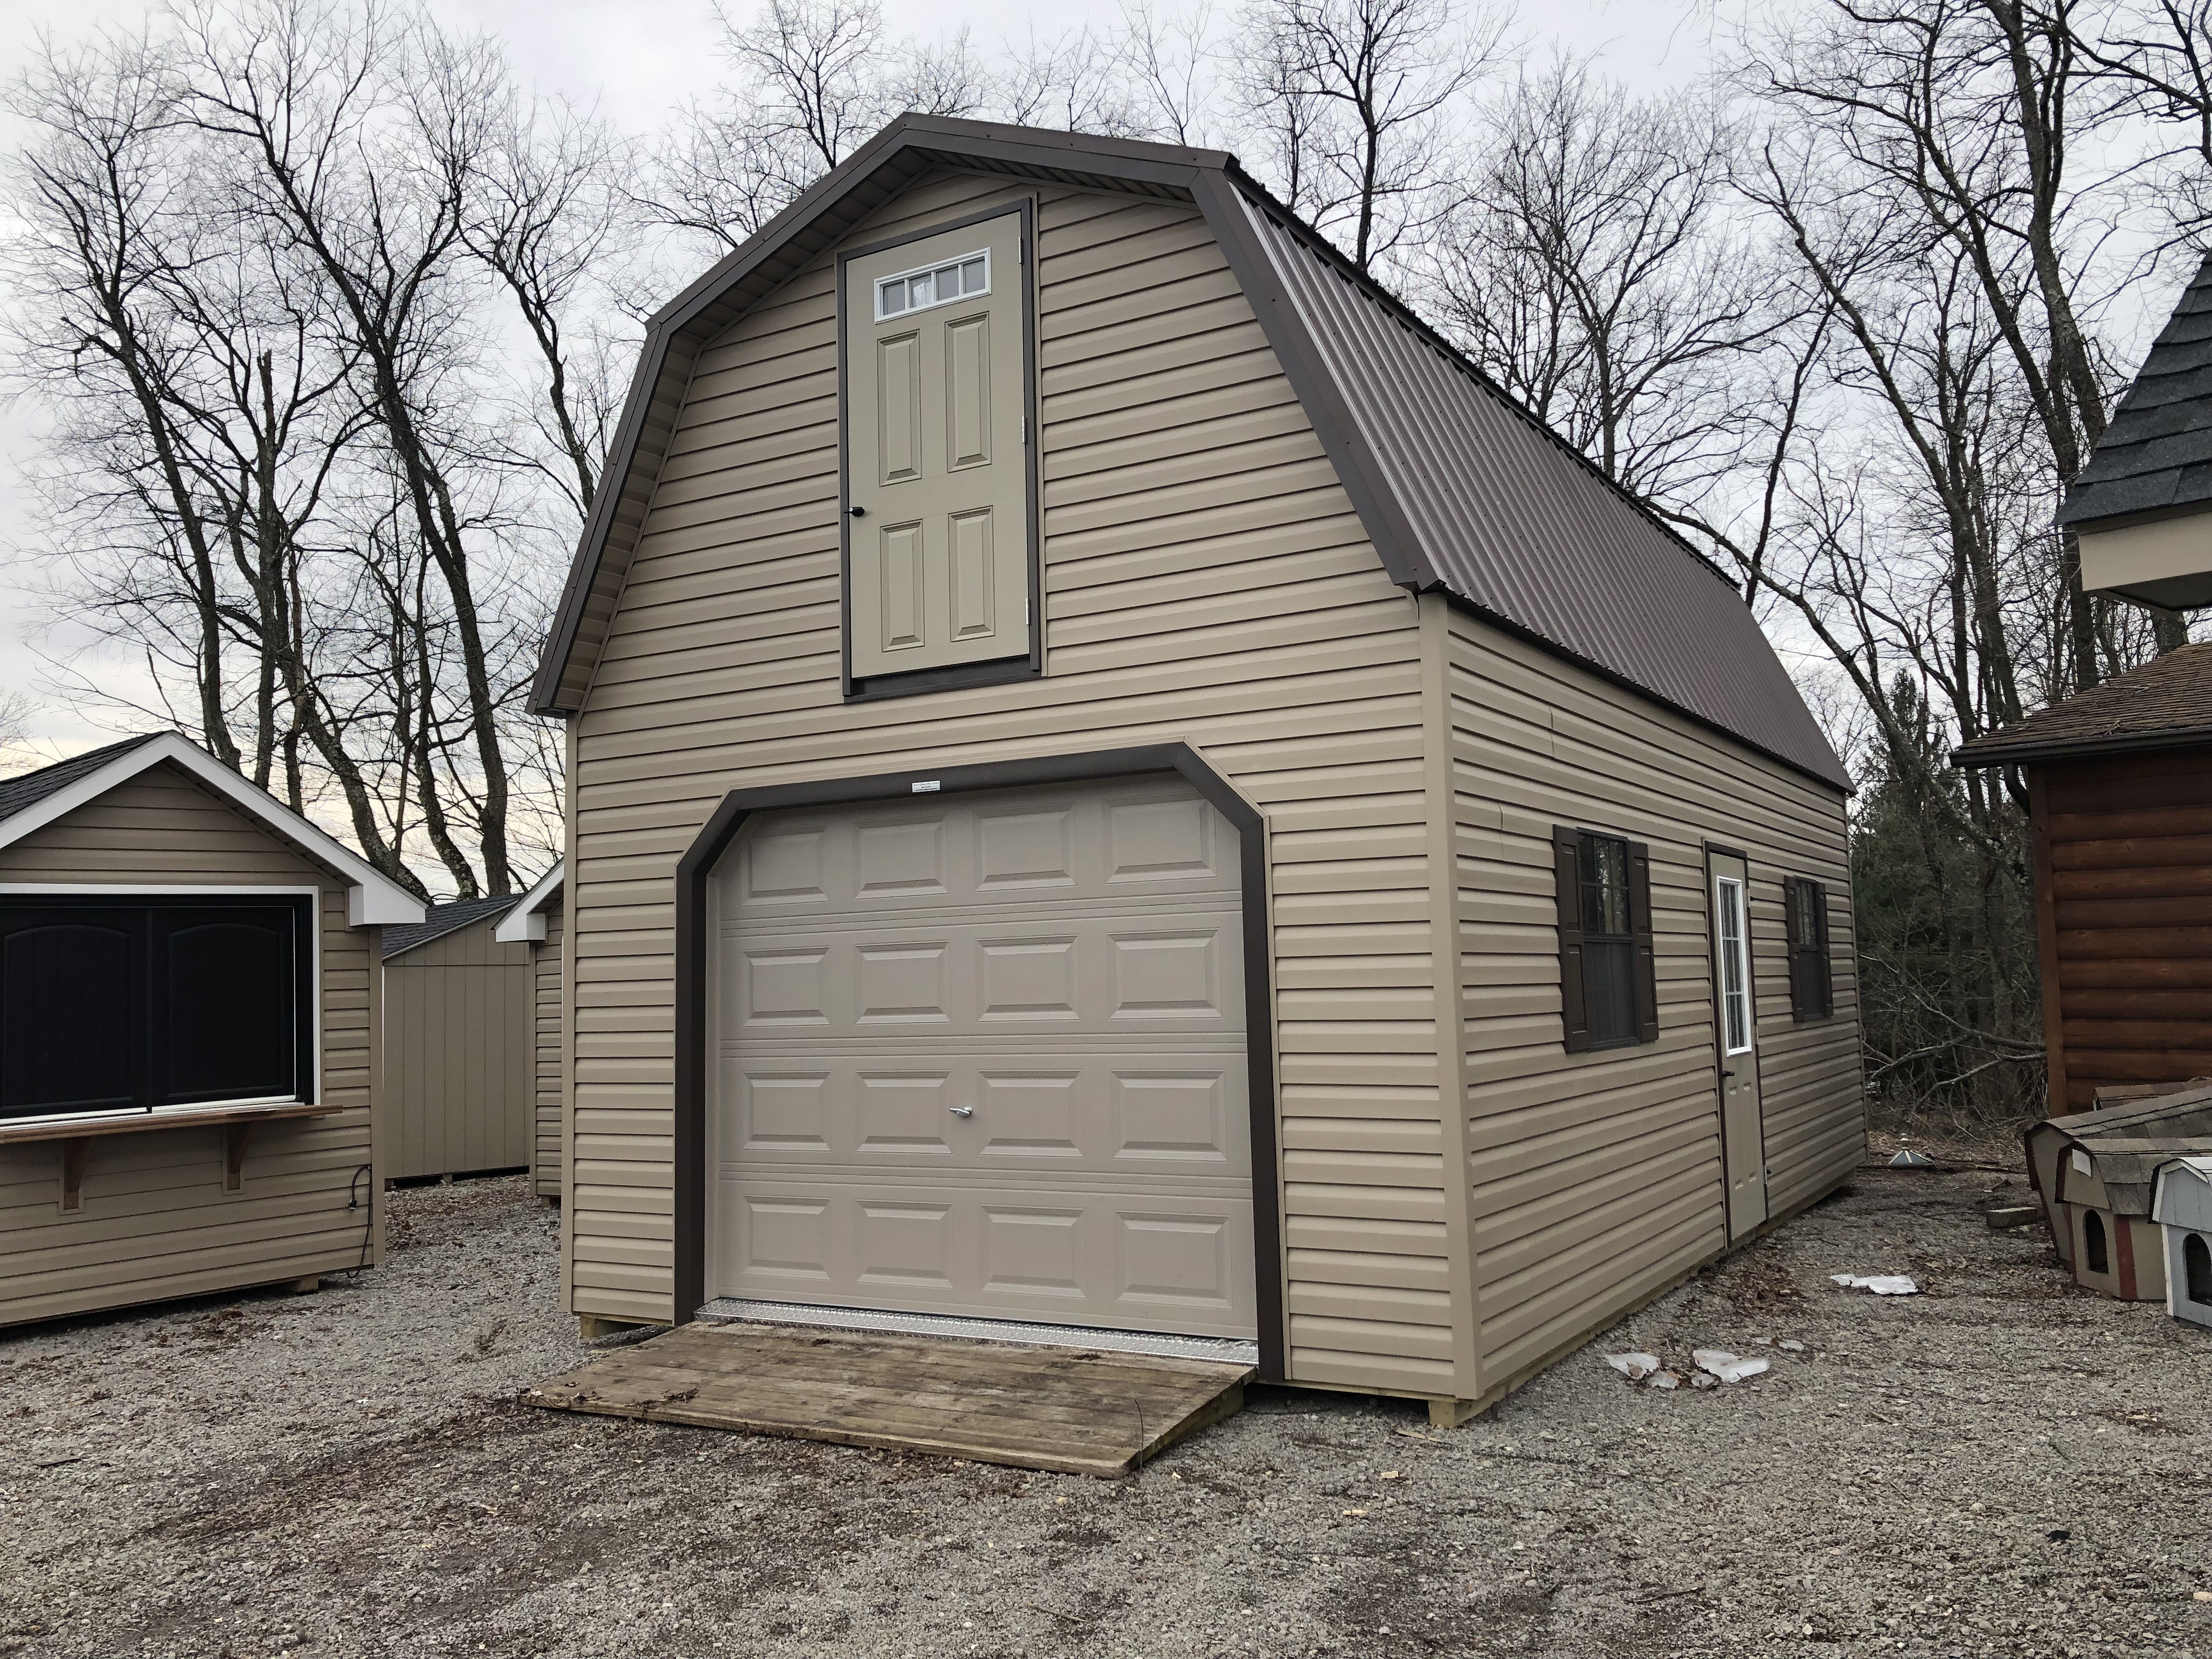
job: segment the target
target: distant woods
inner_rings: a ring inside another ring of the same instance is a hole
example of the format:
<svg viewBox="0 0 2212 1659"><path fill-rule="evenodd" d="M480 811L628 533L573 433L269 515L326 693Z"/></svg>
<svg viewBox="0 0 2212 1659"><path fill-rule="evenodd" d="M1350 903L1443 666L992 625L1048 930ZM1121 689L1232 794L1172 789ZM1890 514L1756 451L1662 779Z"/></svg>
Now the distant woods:
<svg viewBox="0 0 2212 1659"><path fill-rule="evenodd" d="M2025 1096L2040 1052L2021 808L2012 780L1949 769L1949 749L2185 639L2183 619L2088 596L2052 515L2212 215L2212 0L1920 0L1720 9L1714 74L1649 96L1546 48L1540 14L1440 0L1126 0L1116 22L1000 41L899 35L872 0L768 0L717 11L724 88L643 134L522 88L497 46L384 0L198 0L136 33L59 43L9 94L32 137L9 167L12 368L46 418L44 568L54 608L113 645L54 668L52 693L109 709L117 726L170 720L282 796L346 818L368 855L404 879L464 894L507 890L550 856L559 756L521 704L561 573L589 507L642 319L713 257L740 244L902 109L1223 148L1453 339L1494 380L1736 578L1863 781L1856 838L1870 1075L1900 1095L1996 1105ZM147 687L152 708L118 708L122 684Z"/></svg>

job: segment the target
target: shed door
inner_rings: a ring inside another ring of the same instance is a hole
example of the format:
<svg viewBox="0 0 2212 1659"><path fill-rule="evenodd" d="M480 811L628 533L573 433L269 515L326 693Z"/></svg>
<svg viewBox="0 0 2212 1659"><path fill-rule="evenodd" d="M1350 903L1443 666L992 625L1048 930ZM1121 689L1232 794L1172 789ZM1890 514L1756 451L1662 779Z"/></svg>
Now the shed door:
<svg viewBox="0 0 2212 1659"><path fill-rule="evenodd" d="M1257 1334L1237 836L1180 778L1170 776L763 815L747 826L715 880L712 1290L722 1296L1246 1338Z"/></svg>
<svg viewBox="0 0 2212 1659"><path fill-rule="evenodd" d="M846 261L843 279L850 612L850 672L854 679L1027 655L1030 649L1028 473L1025 459L1026 351L1021 215L1011 214Z"/></svg>
<svg viewBox="0 0 2212 1659"><path fill-rule="evenodd" d="M1747 868L1742 858L1717 854L1711 856L1714 996L1729 1237L1741 1237L1766 1219L1767 1206L1756 1014L1750 933Z"/></svg>

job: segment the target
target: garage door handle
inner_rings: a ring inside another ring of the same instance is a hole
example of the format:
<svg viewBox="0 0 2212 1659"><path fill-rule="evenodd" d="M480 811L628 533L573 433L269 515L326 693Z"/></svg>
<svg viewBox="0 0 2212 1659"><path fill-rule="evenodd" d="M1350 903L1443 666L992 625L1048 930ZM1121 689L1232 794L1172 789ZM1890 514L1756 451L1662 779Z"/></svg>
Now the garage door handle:
<svg viewBox="0 0 2212 1659"><path fill-rule="evenodd" d="M952 1114L963 1119L972 1116L974 1109L972 1106L957 1105L949 1108Z"/></svg>

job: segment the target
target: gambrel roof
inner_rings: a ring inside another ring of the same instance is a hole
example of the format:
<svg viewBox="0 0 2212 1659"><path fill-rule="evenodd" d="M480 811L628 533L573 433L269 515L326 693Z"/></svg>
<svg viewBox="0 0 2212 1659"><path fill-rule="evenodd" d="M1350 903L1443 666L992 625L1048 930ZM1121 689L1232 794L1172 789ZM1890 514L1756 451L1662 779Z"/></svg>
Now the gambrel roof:
<svg viewBox="0 0 2212 1659"><path fill-rule="evenodd" d="M907 114L896 119L654 317L532 696L536 713L562 715L579 708L611 621L698 352L739 315L830 249L864 218L932 169L946 167L1194 203L1224 253L1390 577L1412 592L1442 592L1464 609L1840 790L1850 780L1731 579L1517 404L1431 329L1274 199L1225 152Z"/></svg>

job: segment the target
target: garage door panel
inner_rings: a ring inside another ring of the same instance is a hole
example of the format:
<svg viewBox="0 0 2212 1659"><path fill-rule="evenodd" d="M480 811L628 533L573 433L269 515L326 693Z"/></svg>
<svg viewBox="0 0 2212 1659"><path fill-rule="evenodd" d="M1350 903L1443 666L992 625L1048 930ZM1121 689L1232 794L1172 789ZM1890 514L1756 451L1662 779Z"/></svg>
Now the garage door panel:
<svg viewBox="0 0 2212 1659"><path fill-rule="evenodd" d="M1149 1194L1070 1193L1036 1185L922 1193L895 1185L856 1185L828 1191L807 1185L737 1179L723 1194L723 1212L738 1218L716 1280L720 1295L915 1312L1012 1318L1232 1337L1251 1337L1253 1249L1249 1199Z"/></svg>
<svg viewBox="0 0 2212 1659"><path fill-rule="evenodd" d="M1243 932L1234 831L1193 789L1174 776L781 813L748 828L716 881L714 1291L720 1295L1239 1337L1255 1334L1249 1079L1243 1031Z"/></svg>
<svg viewBox="0 0 2212 1659"><path fill-rule="evenodd" d="M1249 1077L1243 1054L1217 1046L1213 1052L1139 1056L1116 1051L1071 1052L1057 1046L1029 1053L902 1052L858 1058L738 1054L726 1059L720 1091L721 1162L728 1172L750 1168L875 1170L935 1168L968 1172L1034 1166L1071 1176L1121 1175L1137 1181L1209 1177L1249 1181Z"/></svg>
<svg viewBox="0 0 2212 1659"><path fill-rule="evenodd" d="M1235 893L1239 886L1237 837L1218 814L1178 779L1169 776L979 797L934 797L863 809L832 808L783 814L748 833L732 855L731 911L751 921L782 917L881 916L895 910Z"/></svg>
<svg viewBox="0 0 2212 1659"><path fill-rule="evenodd" d="M1211 906L1168 911L1148 907L1140 919L1121 913L1030 921L955 921L939 926L752 933L738 925L723 931L720 978L734 996L725 1043L805 1036L843 1041L907 1031L966 1037L1018 1030L1148 1033L1166 1029L1227 1033L1242 1028L1243 983L1241 918L1236 911Z"/></svg>

